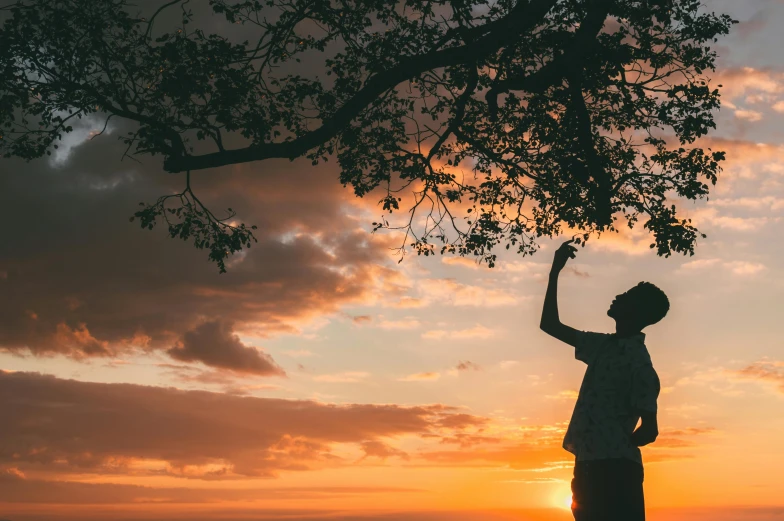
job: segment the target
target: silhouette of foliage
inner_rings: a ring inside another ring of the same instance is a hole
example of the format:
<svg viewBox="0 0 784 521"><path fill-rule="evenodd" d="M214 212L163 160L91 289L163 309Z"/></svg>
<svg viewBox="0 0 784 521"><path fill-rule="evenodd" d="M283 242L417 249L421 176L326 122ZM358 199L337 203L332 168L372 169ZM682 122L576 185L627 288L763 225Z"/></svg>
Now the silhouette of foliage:
<svg viewBox="0 0 784 521"><path fill-rule="evenodd" d="M409 246L424 255L449 252L477 256L493 265L498 245L526 254L536 251L536 237L557 235L565 226L579 231L583 238L642 222L652 235L657 254L692 253L699 233L690 220L679 218L673 200L705 198L716 179L725 153L697 147L695 141L716 126L712 115L719 106L719 92L705 74L714 69L716 53L709 47L736 22L728 16L705 12L698 0L361 0L209 0L210 14L195 16L188 0L162 1L148 18L130 11L138 9L126 0L20 0L10 5L0 35L0 148L5 157L37 158L49 153L77 119L94 115L135 121L135 130L124 136L127 157L162 154L166 171L177 173L274 158L309 158L313 165L336 158L341 169L340 182L360 197L381 192L384 212L400 212L404 193L414 196L403 225L382 217L373 228L398 228L406 231L401 253ZM222 226L188 191L176 217L191 219L191 225L169 225L171 236L192 237L224 270L222 252L236 252L253 237L248 229ZM165 212L160 201L136 214L148 228ZM222 30L211 34L195 26L206 21ZM179 20L173 25L161 21L174 13Z"/></svg>
<svg viewBox="0 0 784 521"><path fill-rule="evenodd" d="M248 227L243 223L234 226L230 221L236 214L232 208L228 208L229 215L222 219L218 218L207 208L202 203L192 191L190 183L190 172L188 172L185 190L180 193L162 196L152 204L139 203L143 208L135 213L130 219L132 223L138 218L142 228L153 229L160 216L167 223L169 235L173 238L179 238L186 241L192 237L195 247L199 249L210 249L209 260L216 263L220 273L226 273L225 261L227 256L251 247L251 241L258 242L252 231L257 229L256 225Z"/></svg>

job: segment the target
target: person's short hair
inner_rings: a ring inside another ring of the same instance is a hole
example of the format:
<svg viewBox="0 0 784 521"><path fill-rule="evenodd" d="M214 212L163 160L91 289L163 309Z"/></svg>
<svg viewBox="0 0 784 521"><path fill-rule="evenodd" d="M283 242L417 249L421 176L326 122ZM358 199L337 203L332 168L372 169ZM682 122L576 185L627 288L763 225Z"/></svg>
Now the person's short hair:
<svg viewBox="0 0 784 521"><path fill-rule="evenodd" d="M649 282L641 282L633 289L638 299L642 320L648 325L655 324L665 317L670 307L669 299L663 291L655 285Z"/></svg>

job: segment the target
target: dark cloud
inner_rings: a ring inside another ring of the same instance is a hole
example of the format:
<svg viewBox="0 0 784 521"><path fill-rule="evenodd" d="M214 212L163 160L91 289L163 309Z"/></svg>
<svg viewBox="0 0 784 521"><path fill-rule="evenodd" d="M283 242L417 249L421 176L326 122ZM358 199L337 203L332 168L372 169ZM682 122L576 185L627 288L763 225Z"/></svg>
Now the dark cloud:
<svg viewBox="0 0 784 521"><path fill-rule="evenodd" d="M170 364L155 364L159 367L166 369L166 375L181 382L192 384L198 384L201 389L204 385L215 386L220 392L237 395L247 395L260 390L281 390L280 386L266 382L261 384L253 373L230 371L225 371L212 369L205 370L195 366Z"/></svg>
<svg viewBox="0 0 784 521"><path fill-rule="evenodd" d="M207 253L185 242L168 238L165 229L141 230L138 224L127 222L141 201L149 202L182 189L184 177L163 172L156 158L144 158L145 165L119 160L125 147L113 137L127 129L118 127L114 133L76 146L63 166L52 166L44 159L29 162L0 159L0 219L6 225L0 245L0 350L39 354L58 353L73 357L113 356L128 350L169 349L188 332L205 322L220 320L234 324L235 332L264 336L283 332L296 333L303 324L318 316L335 313L345 304L364 302L384 291L400 292L398 273L387 264L385 238L371 236L346 209L355 196L339 184L337 171L332 165L313 167L307 162L269 161L192 173L192 185L201 199L220 216L224 208L233 207L242 221L257 225L258 244L229 261L229 273L222 275L206 259ZM264 359L230 342L224 344L231 352L220 354L189 350L172 352L221 367L252 367L263 373Z"/></svg>
<svg viewBox="0 0 784 521"><path fill-rule="evenodd" d="M446 428L453 429L465 429L470 427L483 426L487 421L487 419L480 417L464 413L455 413L444 417L439 420L439 425Z"/></svg>
<svg viewBox="0 0 784 521"><path fill-rule="evenodd" d="M395 448L379 440L369 440L361 443L361 447L365 454L363 458L374 457L385 460L391 457L399 457L406 460L409 459L409 455L403 451Z"/></svg>
<svg viewBox="0 0 784 521"><path fill-rule="evenodd" d="M507 521L524 519L532 521L571 521L571 513L563 509L461 510L435 510L422 511L405 509L405 504L401 501L401 506L392 512L348 511L344 508L338 509L327 509L322 506L280 509L209 505L201 505L201 509L186 512L188 521L245 521L249 519L273 521L283 520L300 521L404 521ZM12 518L27 521L76 520L80 521L91 520L121 519L125 521L147 521L180 520L184 518L181 508L156 508L148 501L143 509L130 506L104 506L94 505L89 508L71 507L44 504L37 508L30 504L20 504L16 510L13 504L7 504L3 509L10 514L19 513ZM652 518L673 521L781 521L781 507L723 507L698 508L654 508ZM303 495L310 499L318 501L317 493L309 493L303 489ZM405 495L402 500L406 500L411 496ZM353 494L346 490L345 495ZM402 493L410 491L403 488ZM355 494L364 493L356 490Z"/></svg>
<svg viewBox="0 0 784 521"><path fill-rule="evenodd" d="M478 371L482 368L477 364L473 362L469 361L460 361L456 367L457 371L466 371L471 370Z"/></svg>
<svg viewBox="0 0 784 521"><path fill-rule="evenodd" d="M563 270L566 274L570 273L575 276L582 278L589 278L590 276L589 272L582 271L572 266L568 266Z"/></svg>
<svg viewBox="0 0 784 521"><path fill-rule="evenodd" d="M23 503L68 505L83 504L104 504L108 505L150 503L158 504L167 503L213 503L225 501L257 501L261 499L272 499L289 498L299 500L321 500L344 496L391 493L397 494L418 493L420 489L397 487L336 487L272 487L235 489L170 487L158 488L148 486L108 483L88 483L34 479L29 479L13 468L4 470L0 469L0 503Z"/></svg>
<svg viewBox="0 0 784 521"><path fill-rule="evenodd" d="M445 444L457 444L462 448L466 448L488 443L493 444L503 442L502 438L490 436L486 436L464 433L457 433L452 436L448 436L442 437L440 443Z"/></svg>
<svg viewBox="0 0 784 521"><path fill-rule="evenodd" d="M307 470L351 463L332 454L332 445L338 443L355 444L378 455L378 445L371 442L403 435L435 434L447 437L471 425L482 426L486 419L455 412L455 408L439 405L405 407L393 405L332 405L317 402L233 396L225 394L126 384L87 383L30 373L9 373L0 371L0 417L3 421L0 448L0 467L13 466L23 473L33 469L53 472L79 470L84 472L159 473L204 479L222 479L241 476L273 476L282 471ZM155 469L139 470L133 463L140 460L163 462Z"/></svg>
<svg viewBox="0 0 784 521"><path fill-rule="evenodd" d="M187 362L198 361L211 366L259 375L275 375L284 376L285 372L273 360L271 356L256 349L243 344L237 335L232 333L230 325L223 321L217 320L204 323L185 333L176 347L170 349L166 352L173 358Z"/></svg>

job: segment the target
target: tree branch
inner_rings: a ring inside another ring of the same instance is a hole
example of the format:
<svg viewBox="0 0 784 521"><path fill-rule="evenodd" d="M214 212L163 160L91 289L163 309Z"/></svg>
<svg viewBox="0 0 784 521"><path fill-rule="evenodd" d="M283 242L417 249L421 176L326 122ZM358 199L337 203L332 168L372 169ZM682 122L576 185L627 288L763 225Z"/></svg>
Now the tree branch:
<svg viewBox="0 0 784 521"><path fill-rule="evenodd" d="M519 90L531 92L541 92L563 78L565 73L590 50L591 44L603 27L611 6L615 0L590 0L593 7L575 32L572 44L564 53L556 57L536 72L530 75L513 77L498 81L488 91L485 97L487 102L491 121L497 121L498 96L511 90Z"/></svg>
<svg viewBox="0 0 784 521"><path fill-rule="evenodd" d="M443 134L439 138L429 152L426 159L428 163L432 157L436 154L442 145L462 122L465 112L466 105L468 101L473 94L477 86L478 80L478 73L475 65L471 65L470 76L465 89L455 103L455 116Z"/></svg>
<svg viewBox="0 0 784 521"><path fill-rule="evenodd" d="M255 145L244 148L195 156L171 156L164 161L164 168L171 172L203 169L274 158L286 158L293 159L301 156L311 149L334 137L381 94L402 82L432 69L457 65L478 59L496 50L506 41L534 28L557 2L557 0L532 0L528 2L519 2L505 19L504 23L498 25L499 29L478 39L474 44L455 47L416 56L370 78L351 100L346 103L318 128L290 141Z"/></svg>
<svg viewBox="0 0 784 521"><path fill-rule="evenodd" d="M584 165L578 162L572 162L572 168L585 168L585 175L575 175L579 179L584 181L590 192L594 192L597 215L597 224L603 226L612 224L611 196L612 186L610 175L601 163L596 151L596 144L594 140L592 120L583 95L581 80L581 70L572 70L568 76L570 96L570 110L574 112L578 145L585 162ZM595 184L595 190L590 184L591 178Z"/></svg>

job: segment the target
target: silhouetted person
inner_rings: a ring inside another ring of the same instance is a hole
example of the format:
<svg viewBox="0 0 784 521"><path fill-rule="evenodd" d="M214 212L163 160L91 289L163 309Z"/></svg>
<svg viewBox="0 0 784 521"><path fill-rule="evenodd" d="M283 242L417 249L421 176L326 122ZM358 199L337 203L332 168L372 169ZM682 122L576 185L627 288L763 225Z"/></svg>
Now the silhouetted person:
<svg viewBox="0 0 784 521"><path fill-rule="evenodd" d="M644 343L645 335L642 329L661 320L669 309L669 302L665 294L653 284L643 282L616 297L606 313L616 321L616 332L612 334L579 331L560 322L557 301L557 283L559 274L569 259L574 258L576 250L571 240L561 245L555 253L544 303L540 326L543 331L575 348L575 358L586 363L587 368L562 446L576 457L572 485L572 511L576 521L641 521L645 519L642 458L639 448L654 441L658 435L657 414L657 398L660 391L660 383ZM641 418L641 426L634 430Z"/></svg>

